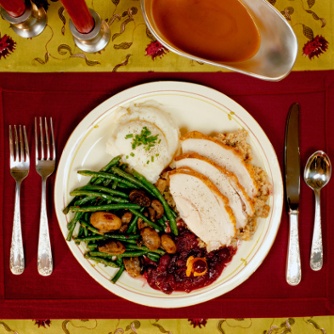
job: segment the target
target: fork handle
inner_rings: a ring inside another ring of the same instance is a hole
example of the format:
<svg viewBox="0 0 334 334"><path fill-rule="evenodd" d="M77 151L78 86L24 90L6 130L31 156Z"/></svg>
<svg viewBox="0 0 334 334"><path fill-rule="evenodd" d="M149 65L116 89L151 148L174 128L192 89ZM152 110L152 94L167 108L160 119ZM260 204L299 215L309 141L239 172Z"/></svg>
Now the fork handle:
<svg viewBox="0 0 334 334"><path fill-rule="evenodd" d="M46 178L42 178L41 206L40 217L39 233L38 248L38 256L37 260L38 270L39 274L43 276L50 276L53 270L53 262L50 239L48 221L46 205Z"/></svg>
<svg viewBox="0 0 334 334"><path fill-rule="evenodd" d="M20 187L21 183L18 181L15 188L15 201L14 208L13 225L11 245L10 252L10 269L13 274L18 275L22 274L25 268L25 263L23 243L21 223L20 197Z"/></svg>

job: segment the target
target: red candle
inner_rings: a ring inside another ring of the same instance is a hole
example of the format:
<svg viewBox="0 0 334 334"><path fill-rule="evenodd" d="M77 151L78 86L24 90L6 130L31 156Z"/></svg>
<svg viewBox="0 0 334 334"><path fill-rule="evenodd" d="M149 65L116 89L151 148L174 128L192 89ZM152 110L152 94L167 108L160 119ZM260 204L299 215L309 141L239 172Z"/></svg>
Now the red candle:
<svg viewBox="0 0 334 334"><path fill-rule="evenodd" d="M0 0L0 5L10 16L14 17L18 17L22 15L25 12L26 8L24 1L25 0Z"/></svg>
<svg viewBox="0 0 334 334"><path fill-rule="evenodd" d="M93 30L94 26L94 20L89 10L85 1L86 0L61 0L62 3L73 23L73 24L78 31L83 34L88 33Z"/></svg>

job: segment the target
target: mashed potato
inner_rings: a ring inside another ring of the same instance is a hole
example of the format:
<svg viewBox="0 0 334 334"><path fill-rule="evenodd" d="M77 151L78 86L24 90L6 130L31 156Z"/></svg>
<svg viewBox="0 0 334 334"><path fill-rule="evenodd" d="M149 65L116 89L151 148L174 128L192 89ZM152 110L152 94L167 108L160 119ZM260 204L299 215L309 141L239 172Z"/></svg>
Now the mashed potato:
<svg viewBox="0 0 334 334"><path fill-rule="evenodd" d="M165 111L154 101L138 104L134 104L126 108L122 107L115 111L110 131L110 137L107 143L106 152L113 156L122 155L122 161L146 177L150 182L155 183L158 179L161 173L172 161L174 156L179 148L179 131L170 114Z"/></svg>

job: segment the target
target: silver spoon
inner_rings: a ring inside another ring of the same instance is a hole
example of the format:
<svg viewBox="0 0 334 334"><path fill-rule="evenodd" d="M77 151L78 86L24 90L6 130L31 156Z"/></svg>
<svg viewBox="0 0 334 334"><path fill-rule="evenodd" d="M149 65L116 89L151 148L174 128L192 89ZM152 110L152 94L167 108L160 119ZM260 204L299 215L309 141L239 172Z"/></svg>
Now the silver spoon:
<svg viewBox="0 0 334 334"><path fill-rule="evenodd" d="M309 158L306 164L304 172L304 179L307 185L314 191L315 199L315 209L314 224L312 241L310 261L310 265L313 270L321 270L323 263L323 247L322 242L321 219L320 191L329 181L331 177L332 169L330 160L328 156L325 152L321 151L315 151Z"/></svg>

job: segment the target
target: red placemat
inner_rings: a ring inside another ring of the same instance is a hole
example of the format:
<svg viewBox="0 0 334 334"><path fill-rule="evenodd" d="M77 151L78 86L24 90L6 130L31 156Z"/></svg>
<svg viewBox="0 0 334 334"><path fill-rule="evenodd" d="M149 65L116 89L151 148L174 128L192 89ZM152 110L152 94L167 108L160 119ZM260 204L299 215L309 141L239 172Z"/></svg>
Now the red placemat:
<svg viewBox="0 0 334 334"><path fill-rule="evenodd" d="M242 105L260 124L270 139L282 164L283 158L284 131L287 112L291 103L297 101L301 104L301 160L303 167L310 153L318 149L326 150L334 162L334 72L295 72L279 83L270 83L231 73L169 73L162 73L38 74L0 74L2 106L0 138L2 167L0 171L1 201L1 217L0 234L3 246L0 258L1 287L0 312L2 318L181 318L189 317L212 318L277 317L333 314L333 256L334 248L331 243L334 227L331 223L330 204L334 194L333 181L322 191L325 261L323 269L315 273L308 266L313 222L314 203L312 191L302 182L300 234L303 275L302 282L296 287L289 286L285 281L285 267L288 231L288 219L284 210L280 229L271 251L259 269L244 283L234 290L214 300L195 306L179 309L156 309L134 304L111 294L94 281L79 265L69 250L59 229L51 201L49 201L50 225L55 265L54 273L49 277L38 276L36 265L37 244L40 198L40 179L33 167L22 188L22 205L23 233L26 250L26 270L21 276L15 276L10 273L8 264L14 197L14 182L9 173L8 158L8 125L21 123L28 125L28 135L33 145L33 120L35 116L53 116L59 156L71 132L84 116L100 103L114 94L127 88L142 83L159 80L180 80L203 84L216 89L229 96ZM49 198L51 198L54 179L54 174L49 181Z"/></svg>

